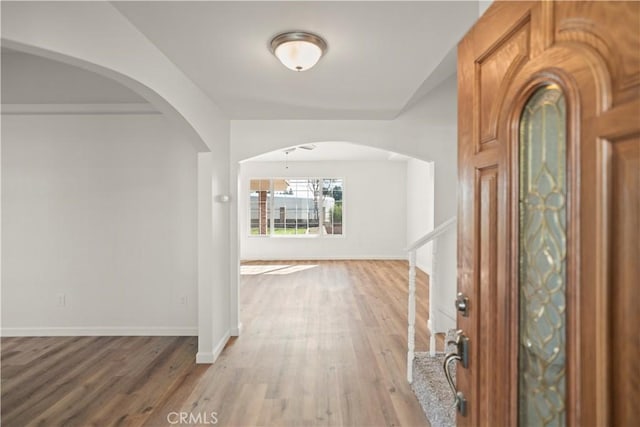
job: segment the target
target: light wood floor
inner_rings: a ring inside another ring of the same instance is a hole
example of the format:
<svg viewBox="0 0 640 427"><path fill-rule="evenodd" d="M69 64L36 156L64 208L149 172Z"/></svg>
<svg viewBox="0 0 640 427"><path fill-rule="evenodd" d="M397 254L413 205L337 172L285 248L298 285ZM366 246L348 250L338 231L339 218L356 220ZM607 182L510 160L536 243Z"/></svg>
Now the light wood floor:
<svg viewBox="0 0 640 427"><path fill-rule="evenodd" d="M219 426L419 426L428 424L406 380L406 313L407 263L399 261L325 261L321 262L253 262L243 266L248 272L274 269L266 273L242 276L242 316L244 331L240 338L232 340L214 365L195 365L196 337L86 337L2 338L2 418L2 426L169 425L167 417L171 412L188 412L206 422L214 422L213 411ZM418 274L418 350L426 350L428 343L426 331L427 277Z"/></svg>

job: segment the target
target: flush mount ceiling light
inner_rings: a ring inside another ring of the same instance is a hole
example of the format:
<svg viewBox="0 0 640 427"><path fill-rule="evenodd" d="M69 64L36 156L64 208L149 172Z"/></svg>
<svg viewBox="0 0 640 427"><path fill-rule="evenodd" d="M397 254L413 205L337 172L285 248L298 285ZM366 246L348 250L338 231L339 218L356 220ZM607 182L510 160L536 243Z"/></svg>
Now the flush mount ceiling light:
<svg viewBox="0 0 640 427"><path fill-rule="evenodd" d="M272 39L270 44L272 53L276 56L285 67L295 71L304 71L313 67L319 60L327 50L327 45L324 39L314 34L300 31L281 33Z"/></svg>

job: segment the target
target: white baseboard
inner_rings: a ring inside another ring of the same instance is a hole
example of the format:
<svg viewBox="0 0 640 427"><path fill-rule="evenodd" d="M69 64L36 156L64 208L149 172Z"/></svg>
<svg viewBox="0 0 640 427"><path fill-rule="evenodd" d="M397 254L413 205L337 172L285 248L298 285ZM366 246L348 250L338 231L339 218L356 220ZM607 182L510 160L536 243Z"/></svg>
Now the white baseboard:
<svg viewBox="0 0 640 427"><path fill-rule="evenodd" d="M214 348L212 352L198 352L196 356L196 364L213 364L217 359L220 355L231 336L228 331L219 341Z"/></svg>
<svg viewBox="0 0 640 427"><path fill-rule="evenodd" d="M25 337L48 336L198 336L198 331L197 327L69 327L11 328L1 328L1 337Z"/></svg>
<svg viewBox="0 0 640 427"><path fill-rule="evenodd" d="M243 324L241 323L239 323L237 327L233 328L231 328L230 333L231 336L236 337L240 336L242 332L243 328Z"/></svg>
<svg viewBox="0 0 640 427"><path fill-rule="evenodd" d="M359 255L351 256L353 255L338 256L334 255L322 256L289 256L285 257L281 256L277 257L262 256L258 257L243 257L240 261L293 261L338 260L407 260L407 254L401 254L399 255Z"/></svg>
<svg viewBox="0 0 640 427"><path fill-rule="evenodd" d="M196 357L196 363L199 364L212 364L215 360L212 352L197 352Z"/></svg>
<svg viewBox="0 0 640 427"><path fill-rule="evenodd" d="M230 338L230 334L228 331L219 341L213 350L213 361L215 362L223 350Z"/></svg>

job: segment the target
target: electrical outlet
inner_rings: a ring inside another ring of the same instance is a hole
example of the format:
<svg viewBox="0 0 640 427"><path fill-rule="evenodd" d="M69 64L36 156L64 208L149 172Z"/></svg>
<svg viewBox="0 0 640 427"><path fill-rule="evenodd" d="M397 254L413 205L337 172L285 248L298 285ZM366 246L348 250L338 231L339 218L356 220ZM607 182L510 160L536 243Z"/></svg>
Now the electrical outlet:
<svg viewBox="0 0 640 427"><path fill-rule="evenodd" d="M188 297L185 295L184 295L180 297L180 304L183 305L188 305Z"/></svg>
<svg viewBox="0 0 640 427"><path fill-rule="evenodd" d="M61 293L57 294L57 306L60 307L65 307L66 305L66 296L64 293Z"/></svg>

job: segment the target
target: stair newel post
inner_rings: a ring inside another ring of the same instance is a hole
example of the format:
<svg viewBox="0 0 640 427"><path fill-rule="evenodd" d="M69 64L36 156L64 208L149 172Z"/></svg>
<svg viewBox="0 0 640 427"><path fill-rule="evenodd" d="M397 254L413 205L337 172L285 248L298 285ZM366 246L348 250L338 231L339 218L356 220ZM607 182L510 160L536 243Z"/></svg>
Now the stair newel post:
<svg viewBox="0 0 640 427"><path fill-rule="evenodd" d="M434 291L436 283L438 260L437 254L438 238L436 237L432 243L432 269L429 279L429 312L428 327L430 335L429 353L433 358L436 354L436 333L437 331L435 323L435 302Z"/></svg>
<svg viewBox="0 0 640 427"><path fill-rule="evenodd" d="M408 343L407 366L407 379L410 384L413 380L413 363L415 355L415 316L416 318L415 305L416 269L416 250L412 250L409 255L409 279L408 302Z"/></svg>

